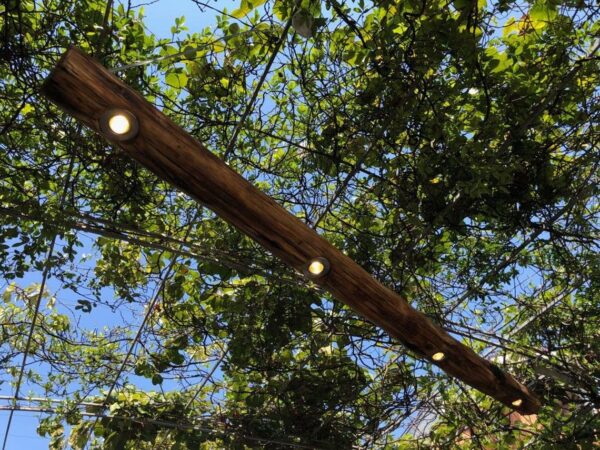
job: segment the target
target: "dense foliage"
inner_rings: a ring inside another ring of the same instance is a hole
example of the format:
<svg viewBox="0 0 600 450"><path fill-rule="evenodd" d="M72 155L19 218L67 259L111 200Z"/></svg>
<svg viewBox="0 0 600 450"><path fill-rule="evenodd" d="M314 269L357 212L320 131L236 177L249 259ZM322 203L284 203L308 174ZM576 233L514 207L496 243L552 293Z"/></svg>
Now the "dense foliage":
<svg viewBox="0 0 600 450"><path fill-rule="evenodd" d="M372 0L241 0L238 9L223 12L218 2L191 0L201 13L215 16L214 26L199 30L190 16L176 20L170 38L158 38L145 29L143 8L129 3L95 0L9 0L0 7L2 46L0 116L0 274L2 278L0 372L3 394L60 399L16 402L46 411L37 431L52 438L51 448L159 449L236 448L472 448L589 448L600 441L600 289L598 176L599 152L599 5L589 0ZM418 359L379 330L321 292L201 206L168 186L43 99L38 89L62 52L73 43L97 58L245 176L445 328L528 384L545 403L538 417L526 420Z"/></svg>

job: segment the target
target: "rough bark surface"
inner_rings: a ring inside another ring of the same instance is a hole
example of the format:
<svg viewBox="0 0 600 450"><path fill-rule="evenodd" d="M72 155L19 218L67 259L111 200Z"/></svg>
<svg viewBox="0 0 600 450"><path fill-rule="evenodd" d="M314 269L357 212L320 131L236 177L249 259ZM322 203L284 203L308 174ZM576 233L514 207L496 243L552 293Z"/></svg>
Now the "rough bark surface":
<svg viewBox="0 0 600 450"><path fill-rule="evenodd" d="M132 112L139 120L139 133L132 141L117 143L128 155L163 179L189 194L295 269L301 271L312 257L326 257L331 263L329 274L315 281L337 298L402 342L409 349L431 361L431 355L442 351L446 356L443 361L435 363L446 372L523 414L532 414L539 410L540 402L527 388L495 365L481 357L434 324L424 315L411 307L406 300L377 281L361 267L273 200L239 175L137 93L93 59L72 47L62 58L42 89L45 96L89 127L100 134L99 120L104 112L113 108L123 108ZM519 398L523 403L517 408L511 404Z"/></svg>

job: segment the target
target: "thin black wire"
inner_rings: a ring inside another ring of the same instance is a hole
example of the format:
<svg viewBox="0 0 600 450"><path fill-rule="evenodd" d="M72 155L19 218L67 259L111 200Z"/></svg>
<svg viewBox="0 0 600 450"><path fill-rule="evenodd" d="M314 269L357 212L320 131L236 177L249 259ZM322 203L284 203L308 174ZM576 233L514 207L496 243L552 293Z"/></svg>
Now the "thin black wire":
<svg viewBox="0 0 600 450"><path fill-rule="evenodd" d="M290 28L295 14L301 4L301 0L297 0L288 20L280 36L260 78L253 92L252 96L245 109L239 121L236 126L223 155L223 160L227 161L228 157L236 143L241 128L252 111L260 90L265 81L268 74L275 59L278 54Z"/></svg>
<svg viewBox="0 0 600 450"><path fill-rule="evenodd" d="M178 259L175 255L167 267L160 283L156 290L154 295L149 304L147 310L134 338L109 390L108 391L102 404L102 409L105 409L116 386L120 377L124 370L144 330L148 320L160 298L166 284L170 277L173 268ZM201 210L198 210L194 215L188 226L180 247L183 248L191 232ZM93 425L89 428L88 441L98 420L98 416Z"/></svg>
<svg viewBox="0 0 600 450"><path fill-rule="evenodd" d="M206 432L215 435L227 435L228 431L191 424L183 424L174 422L143 417L125 416L116 416L105 414L80 411L80 415L88 417L94 417L98 420L103 418L110 419L114 419L132 422L153 424L168 428L190 430L196 430ZM242 435L230 430L229 433L251 441L281 445L286 447L315 450L319 450L319 447L302 444L252 436ZM46 407L22 406L17 405L0 406L0 411L15 411L35 413L46 413L53 414L57 412L57 409Z"/></svg>
<svg viewBox="0 0 600 450"><path fill-rule="evenodd" d="M52 259L56 244L58 233L54 233L52 239L45 257L45 265L42 273L42 277L36 301L31 325L29 331L16 385L15 390L14 399L16 402L19 397L21 385L23 380L24 372L35 328L44 291L51 267L50 260ZM62 194L59 203L59 210L63 209L66 200L74 164L74 156L71 156ZM14 410L11 410L9 416L3 439L2 450L6 450L6 445L8 441L8 437L12 424Z"/></svg>
<svg viewBox="0 0 600 450"><path fill-rule="evenodd" d="M218 361L214 365L210 372L205 376L197 390L184 407L182 413L183 415L187 411L199 395L206 384L211 378L217 369L224 360L228 351L227 347L222 350L222 355ZM168 434L161 439L161 441L156 443L156 446L164 442L168 438Z"/></svg>

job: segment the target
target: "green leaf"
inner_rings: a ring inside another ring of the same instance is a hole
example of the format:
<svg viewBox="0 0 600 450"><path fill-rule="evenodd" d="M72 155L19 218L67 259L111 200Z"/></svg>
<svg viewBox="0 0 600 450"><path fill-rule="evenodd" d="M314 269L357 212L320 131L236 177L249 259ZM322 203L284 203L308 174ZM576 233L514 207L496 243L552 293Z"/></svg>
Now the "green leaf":
<svg viewBox="0 0 600 450"><path fill-rule="evenodd" d="M153 385L157 385L162 384L164 380L161 374L156 373L156 374L153 375L151 381Z"/></svg>
<svg viewBox="0 0 600 450"><path fill-rule="evenodd" d="M235 9L231 14L233 17L241 19L249 14L253 9L259 7L267 1L265 0L242 0L239 8Z"/></svg>
<svg viewBox="0 0 600 450"><path fill-rule="evenodd" d="M96 305L90 301L89 300L81 299L76 300L78 304L79 305L75 306L75 310L80 310L85 313L90 313L92 310Z"/></svg>
<svg viewBox="0 0 600 450"><path fill-rule="evenodd" d="M26 103L22 109L21 112L21 114L25 116L34 110L34 106L29 103Z"/></svg>
<svg viewBox="0 0 600 450"><path fill-rule="evenodd" d="M170 86L179 89L186 88L188 81L188 77L185 73L181 72L169 72L165 77L165 82Z"/></svg>
<svg viewBox="0 0 600 450"><path fill-rule="evenodd" d="M312 37L313 31L313 17L308 11L304 10L299 10L294 16L292 20L292 26L297 33L302 36L306 38Z"/></svg>
<svg viewBox="0 0 600 450"><path fill-rule="evenodd" d="M552 5L547 2L536 2L529 11L529 17L531 21L532 26L536 29L541 29L547 26L557 15L557 10L555 5Z"/></svg>

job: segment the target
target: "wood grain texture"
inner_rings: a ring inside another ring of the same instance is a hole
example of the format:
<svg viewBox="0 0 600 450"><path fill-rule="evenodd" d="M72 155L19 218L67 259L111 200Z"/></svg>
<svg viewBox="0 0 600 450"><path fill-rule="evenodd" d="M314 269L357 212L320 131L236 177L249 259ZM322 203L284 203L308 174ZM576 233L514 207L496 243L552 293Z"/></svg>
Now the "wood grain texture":
<svg viewBox="0 0 600 450"><path fill-rule="evenodd" d="M446 372L523 414L538 412L541 403L518 381L453 338L408 304L406 300L377 281L367 272L268 196L257 189L164 115L156 108L96 61L75 48L71 48L62 58L44 85L43 92L45 96L99 134L99 118L107 109L124 108L135 114L139 122L139 135L131 141L117 144L140 164L196 199L298 271L312 258L322 256L330 261L331 269L327 275L315 281L341 301L400 341L413 352L430 360L434 353L443 352L447 357L436 364ZM510 404L517 399L523 399L522 406L515 408Z"/></svg>

